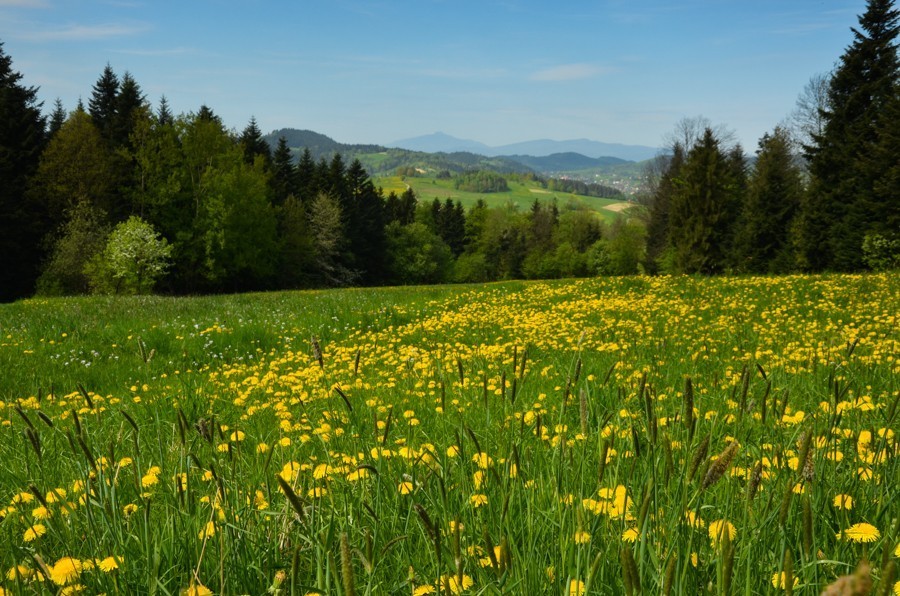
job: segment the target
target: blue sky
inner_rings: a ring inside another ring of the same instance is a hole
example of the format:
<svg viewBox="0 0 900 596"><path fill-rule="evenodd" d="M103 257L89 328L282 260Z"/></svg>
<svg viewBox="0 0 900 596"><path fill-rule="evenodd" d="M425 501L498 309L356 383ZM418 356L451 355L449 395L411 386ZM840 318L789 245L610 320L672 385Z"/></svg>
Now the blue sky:
<svg viewBox="0 0 900 596"><path fill-rule="evenodd" d="M865 7L865 0L617 0L545 2L526 0L306 0L258 2L223 0L0 0L0 40L27 84L38 86L48 112L57 96L71 110L81 96L87 104L91 88L108 62L119 75L129 70L154 105L164 93L176 113L192 111L207 103L228 125L240 131L254 115L264 133L280 127L311 129L349 143L383 143L438 131L495 145L540 138L588 138L601 141L658 146L680 118L701 115L732 129L748 151L792 110L797 96L812 75L829 71L852 39L850 30Z"/></svg>

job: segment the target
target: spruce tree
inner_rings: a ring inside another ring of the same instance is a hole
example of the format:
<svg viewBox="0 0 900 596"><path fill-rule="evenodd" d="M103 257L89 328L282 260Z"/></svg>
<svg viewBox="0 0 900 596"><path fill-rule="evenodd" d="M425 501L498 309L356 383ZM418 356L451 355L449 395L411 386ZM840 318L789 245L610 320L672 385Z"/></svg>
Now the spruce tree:
<svg viewBox="0 0 900 596"><path fill-rule="evenodd" d="M145 107L145 99L139 86L130 73L126 72L123 76L116 99L112 141L115 147L131 147L130 138L135 126L135 120Z"/></svg>
<svg viewBox="0 0 900 596"><path fill-rule="evenodd" d="M861 247L864 235L878 225L878 219L884 208L875 187L878 175L896 163L896 155L885 156L886 162L872 162L871 155L876 154L881 135L882 117L895 95L900 67L897 54L898 19L900 15L892 0L868 0L866 12L859 18L860 29L852 28L854 40L841 57L828 87L828 108L823 114L824 125L822 134L812 136L815 144L808 150L811 178L809 194L805 202L798 238L808 269L856 270L862 266Z"/></svg>
<svg viewBox="0 0 900 596"><path fill-rule="evenodd" d="M288 196L294 196L298 195L296 180L297 177L293 162L293 157L290 149L284 136L280 136L277 147L273 155L272 174L270 181L273 193L273 202L276 206L284 203Z"/></svg>
<svg viewBox="0 0 900 596"><path fill-rule="evenodd" d="M48 141L57 133L64 123L67 117L64 107L61 100L57 98L54 103L54 108L50 116L47 128L47 135Z"/></svg>
<svg viewBox="0 0 900 596"><path fill-rule="evenodd" d="M718 140L711 129L707 127L701 139L689 152L676 184L676 189L670 207L670 242L674 252L675 266L679 272L713 274L722 272L727 265L731 230L726 225L734 217L729 211L735 203L736 182L734 178L735 171L733 160L723 153Z"/></svg>
<svg viewBox="0 0 900 596"><path fill-rule="evenodd" d="M656 273L667 268L672 264L666 263L670 244L670 212L672 199L676 191L676 180L681 176L681 169L684 164L686 149L677 141L673 146L673 152L664 169L651 199L647 229L646 267L649 272Z"/></svg>
<svg viewBox="0 0 900 596"><path fill-rule="evenodd" d="M270 165L272 160L271 150L267 142L262 138L262 134L256 122L255 117L251 117L250 121L243 131L239 139L244 151L244 159L248 164L252 164L257 157L261 155L267 168Z"/></svg>
<svg viewBox="0 0 900 596"><path fill-rule="evenodd" d="M162 126L173 124L174 120L174 117L169 106L168 101L165 95L162 95L160 99L157 115L157 121Z"/></svg>
<svg viewBox="0 0 900 596"><path fill-rule="evenodd" d="M7 301L28 295L32 292L37 275L40 256L39 244L43 231L40 225L40 214L35 205L26 200L26 189L29 177L36 171L44 141L45 120L41 113L41 103L37 101L37 88L22 85L22 75L12 69L12 60L4 51L0 42L0 153L0 257L4 263L0 268L0 301Z"/></svg>
<svg viewBox="0 0 900 596"><path fill-rule="evenodd" d="M801 173L791 149L791 140L786 130L778 126L771 135L767 134L760 140L756 163L750 179L741 214L739 230L736 235L737 266L739 270L757 273L783 273L793 269L794 261L789 240L791 226L798 211L803 190Z"/></svg>
<svg viewBox="0 0 900 596"><path fill-rule="evenodd" d="M299 200L305 204L309 204L315 197L318 193L318 188L316 180L316 165L313 159L309 148L304 148L296 167L296 186Z"/></svg>
<svg viewBox="0 0 900 596"><path fill-rule="evenodd" d="M98 80L93 87L88 109L93 122L103 138L112 144L117 123L116 119L119 88L119 80L111 66L107 64Z"/></svg>

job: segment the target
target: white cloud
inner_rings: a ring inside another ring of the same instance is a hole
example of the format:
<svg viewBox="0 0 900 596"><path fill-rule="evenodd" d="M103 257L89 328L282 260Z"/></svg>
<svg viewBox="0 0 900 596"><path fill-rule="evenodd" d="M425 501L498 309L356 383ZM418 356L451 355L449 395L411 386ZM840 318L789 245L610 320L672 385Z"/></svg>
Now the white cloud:
<svg viewBox="0 0 900 596"><path fill-rule="evenodd" d="M588 64L578 63L561 65L545 69L532 73L530 79L534 81L555 82L578 80L591 78L611 72L614 69Z"/></svg>
<svg viewBox="0 0 900 596"><path fill-rule="evenodd" d="M108 24L89 25L74 24L56 28L19 33L18 38L30 41L85 41L103 39L115 37L127 37L142 33L150 28L146 25L130 25L115 23L106 23Z"/></svg>

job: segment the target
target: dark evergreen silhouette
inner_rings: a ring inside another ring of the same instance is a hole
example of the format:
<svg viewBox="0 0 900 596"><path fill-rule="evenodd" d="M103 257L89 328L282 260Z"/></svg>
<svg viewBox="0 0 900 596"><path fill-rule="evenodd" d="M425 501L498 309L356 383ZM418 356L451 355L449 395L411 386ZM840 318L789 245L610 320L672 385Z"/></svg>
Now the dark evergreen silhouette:
<svg viewBox="0 0 900 596"><path fill-rule="evenodd" d="M29 178L36 172L45 138L45 120L41 113L42 104L37 99L37 88L23 85L23 75L13 69L11 57L6 54L0 42L0 258L4 263L0 268L0 301L7 301L33 293L41 256L40 241L43 231L41 224L42 214L37 205L25 199Z"/></svg>
<svg viewBox="0 0 900 596"><path fill-rule="evenodd" d="M822 114L824 122L823 133L813 135L814 144L807 148L811 181L798 231L798 242L805 268L816 271L825 269L856 270L863 266L861 246L865 234L878 229L895 207L883 191L876 191L876 179L897 163L897 153L892 155L879 151L884 123L883 117L896 97L900 65L897 54L898 19L900 15L892 0L868 0L865 13L859 17L860 29L852 28L854 40L841 57L829 84L827 110Z"/></svg>

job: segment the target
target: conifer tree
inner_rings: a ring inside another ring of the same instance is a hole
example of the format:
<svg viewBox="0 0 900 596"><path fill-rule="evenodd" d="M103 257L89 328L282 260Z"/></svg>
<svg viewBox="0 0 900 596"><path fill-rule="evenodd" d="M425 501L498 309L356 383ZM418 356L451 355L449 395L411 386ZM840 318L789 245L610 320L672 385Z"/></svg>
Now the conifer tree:
<svg viewBox="0 0 900 596"><path fill-rule="evenodd" d="M39 244L41 237L40 214L35 205L25 200L28 178L36 171L44 141L45 120L41 113L41 105L37 99L37 88L22 85L22 75L12 69L12 60L4 51L0 42L0 153L0 258L4 263L0 268L0 301L6 301L31 294L36 278L40 255Z"/></svg>
<svg viewBox="0 0 900 596"><path fill-rule="evenodd" d="M135 120L142 111L148 109L145 104L145 99L139 86L130 73L126 72L123 76L115 102L115 115L113 129L113 144L117 147L130 147L130 137L135 127Z"/></svg>
<svg viewBox="0 0 900 596"><path fill-rule="evenodd" d="M54 108L51 113L47 128L47 139L50 139L57 133L64 123L67 117L64 107L61 100L57 98L54 103Z"/></svg>
<svg viewBox="0 0 900 596"><path fill-rule="evenodd" d="M262 138L262 134L256 122L255 117L251 117L250 121L243 131L239 139L240 143L243 148L245 163L252 164L257 157L261 155L267 168L270 165L272 160L271 150L267 142Z"/></svg>
<svg viewBox="0 0 900 596"><path fill-rule="evenodd" d="M316 169L316 164L308 147L304 149L296 167L296 178L297 196L300 201L308 205L317 194Z"/></svg>
<svg viewBox="0 0 900 596"><path fill-rule="evenodd" d="M868 0L866 11L859 19L860 29L852 28L854 40L841 57L828 88L828 108L823 115L824 122L823 133L813 136L814 142L808 153L811 177L809 196L805 200L798 238L807 268L814 270L827 269L854 270L862 267L861 246L864 235L878 225L877 220L885 208L875 190L875 178L896 163L896 154L884 157L888 162L872 162L871 155L876 154L881 134L882 116L896 94L900 65L897 54L898 19L900 15L892 0Z"/></svg>
<svg viewBox="0 0 900 596"><path fill-rule="evenodd" d="M676 189L670 207L670 240L674 255L676 268L679 272L712 274L722 272L726 266L731 232L726 223L733 217L727 210L734 208L736 187L733 162L720 150L720 143L710 128L706 128L702 138L689 152L676 184Z"/></svg>
<svg viewBox="0 0 900 596"><path fill-rule="evenodd" d="M273 155L272 176L270 181L273 193L273 202L276 206L282 205L289 196L298 194L296 179L297 177L293 162L293 157L290 149L284 136L280 136L277 147Z"/></svg>
<svg viewBox="0 0 900 596"><path fill-rule="evenodd" d="M786 273L794 267L794 261L789 240L791 227L799 207L803 190L801 173L791 150L791 139L785 129L777 127L771 135L767 134L760 140L756 163L750 178L741 213L740 226L736 234L737 267L741 270L757 273Z"/></svg>
<svg viewBox="0 0 900 596"><path fill-rule="evenodd" d="M673 151L664 168L652 196L647 227L646 267L652 274L668 267L665 262L667 253L670 246L670 212L672 200L677 188L676 182L679 178L684 164L686 149L677 141L673 146Z"/></svg>
<svg viewBox="0 0 900 596"><path fill-rule="evenodd" d="M174 117L169 106L168 101L165 95L162 95L160 99L157 115L157 120L160 125L164 126L172 124L174 121Z"/></svg>
<svg viewBox="0 0 900 596"><path fill-rule="evenodd" d="M93 87L88 109L93 122L103 138L112 145L115 133L119 86L119 80L111 66L107 64L98 80Z"/></svg>

